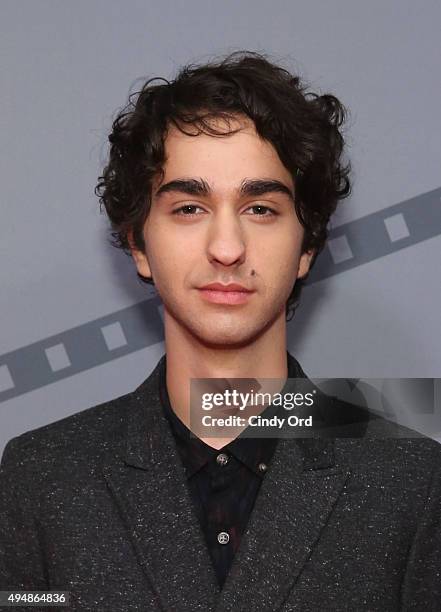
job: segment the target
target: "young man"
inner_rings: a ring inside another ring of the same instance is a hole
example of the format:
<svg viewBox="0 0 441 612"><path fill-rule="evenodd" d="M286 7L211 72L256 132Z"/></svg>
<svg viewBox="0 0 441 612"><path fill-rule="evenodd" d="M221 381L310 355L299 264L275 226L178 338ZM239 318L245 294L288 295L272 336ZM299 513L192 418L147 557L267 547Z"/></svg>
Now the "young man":
<svg viewBox="0 0 441 612"><path fill-rule="evenodd" d="M254 610L438 610L441 594L440 445L426 438L398 438L405 431L380 419L363 424L364 437L304 439L190 436L190 379L268 379L307 378L297 360L286 351L286 318L298 301L302 283L325 242L327 223L339 200L349 194L349 166L341 164L343 107L334 96L307 93L300 80L256 53L235 53L216 63L184 68L172 83L145 84L136 101L119 114L113 125L109 162L96 189L112 223L117 245L133 255L139 277L154 283L164 305L165 354L150 375L134 392L11 440L5 451L1 470L0 527L0 589L66 590L71 592L71 610L249 611ZM347 405L329 396L323 416L328 423L339 422Z"/></svg>

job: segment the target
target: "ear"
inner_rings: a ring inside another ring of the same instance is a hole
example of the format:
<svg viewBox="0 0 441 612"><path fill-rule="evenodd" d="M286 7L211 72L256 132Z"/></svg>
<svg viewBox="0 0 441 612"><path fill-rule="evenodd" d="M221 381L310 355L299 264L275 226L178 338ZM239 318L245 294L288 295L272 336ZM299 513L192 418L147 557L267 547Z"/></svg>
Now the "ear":
<svg viewBox="0 0 441 612"><path fill-rule="evenodd" d="M298 270L297 274L297 278L304 278L308 273L310 268L311 262L315 253L315 249L309 251L305 251L301 256L299 262Z"/></svg>
<svg viewBox="0 0 441 612"><path fill-rule="evenodd" d="M127 237L131 253L138 271L141 276L151 278L152 276L150 267L146 253L138 249L135 245L133 238L133 231L131 228L127 233Z"/></svg>

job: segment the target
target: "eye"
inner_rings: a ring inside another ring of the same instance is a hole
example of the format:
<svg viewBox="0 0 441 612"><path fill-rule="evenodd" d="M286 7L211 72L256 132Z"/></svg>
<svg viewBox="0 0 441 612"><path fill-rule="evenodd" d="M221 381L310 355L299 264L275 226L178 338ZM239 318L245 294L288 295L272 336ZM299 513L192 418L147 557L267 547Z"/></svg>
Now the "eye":
<svg viewBox="0 0 441 612"><path fill-rule="evenodd" d="M172 214L180 216L181 216L191 217L201 213L195 213L196 208L202 211L204 210L200 207L192 204L187 204L189 205L184 205L172 211Z"/></svg>
<svg viewBox="0 0 441 612"><path fill-rule="evenodd" d="M278 213L273 209L267 206L261 205L253 205L247 209L247 211L252 210L255 214L251 215L253 216L268 217L276 216Z"/></svg>

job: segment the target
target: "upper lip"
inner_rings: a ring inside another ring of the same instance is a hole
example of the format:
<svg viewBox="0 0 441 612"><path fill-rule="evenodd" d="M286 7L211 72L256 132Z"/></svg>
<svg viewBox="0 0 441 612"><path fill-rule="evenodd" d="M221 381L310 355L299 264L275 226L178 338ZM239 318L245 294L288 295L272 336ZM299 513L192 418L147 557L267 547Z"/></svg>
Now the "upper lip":
<svg viewBox="0 0 441 612"><path fill-rule="evenodd" d="M229 292L233 291L248 292L252 292L252 290L245 287L239 284L235 283L231 283L226 285L217 282L215 283L211 283L200 288L201 289L205 289L222 291Z"/></svg>

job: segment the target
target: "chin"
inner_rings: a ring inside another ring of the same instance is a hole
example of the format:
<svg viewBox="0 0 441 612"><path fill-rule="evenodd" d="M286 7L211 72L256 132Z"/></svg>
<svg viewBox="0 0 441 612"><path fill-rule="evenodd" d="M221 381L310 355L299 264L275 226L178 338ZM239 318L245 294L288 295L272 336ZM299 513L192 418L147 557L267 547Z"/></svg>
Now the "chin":
<svg viewBox="0 0 441 612"><path fill-rule="evenodd" d="M205 347L208 348L220 350L225 349L225 350L238 349L248 346L258 337L256 336L252 336L230 337L226 335L218 334L207 334L205 335L201 335L195 336L200 344Z"/></svg>
<svg viewBox="0 0 441 612"><path fill-rule="evenodd" d="M246 324L242 318L240 321L226 323L222 326L222 322L218 320L201 322L197 325L192 324L187 328L194 337L203 345L212 348L224 349L239 348L249 345L258 338L267 328L269 324L254 322L254 325L250 325L249 320Z"/></svg>
<svg viewBox="0 0 441 612"><path fill-rule="evenodd" d="M260 310L246 308L241 311L231 312L224 312L220 309L215 312L210 309L193 308L188 305L185 309L169 303L166 308L164 323L169 316L173 328L177 327L185 330L189 336L194 338L195 342L207 347L222 349L241 348L254 342L283 316L284 319L284 302L280 307L280 312L274 310L274 303Z"/></svg>

